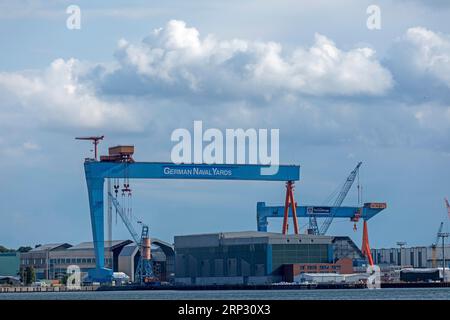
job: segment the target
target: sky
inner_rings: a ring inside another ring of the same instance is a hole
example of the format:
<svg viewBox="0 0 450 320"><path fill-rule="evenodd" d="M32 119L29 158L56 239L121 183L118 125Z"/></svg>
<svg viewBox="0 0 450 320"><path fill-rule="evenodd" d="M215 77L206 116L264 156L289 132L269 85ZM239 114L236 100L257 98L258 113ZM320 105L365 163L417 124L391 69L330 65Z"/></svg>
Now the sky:
<svg viewBox="0 0 450 320"><path fill-rule="evenodd" d="M89 144L74 140L75 136L105 134L100 150L103 155L109 145L134 144L136 161L169 161L172 147L171 132L178 128L193 129L193 120L202 120L204 128L276 128L280 130L280 162L301 165L301 179L296 183L295 196L299 204L326 205L326 200L345 180L358 161L363 161L360 176L364 202L387 202L388 208L368 222L371 247L391 247L404 240L411 246L432 244L441 221L449 225L443 199L450 194L450 2L417 0L269 1L74 1L2 0L0 4L0 213L0 244L13 248L41 243L68 242L73 244L91 239L88 199L82 159L91 156ZM263 201L270 205L282 205L284 197L284 184L277 182L185 181L146 180L133 182L133 216L146 222L153 236L172 243L174 235L228 231L256 230L256 202ZM355 233L352 222L335 219L328 233L349 236L360 245L362 225ZM68 29L66 7L77 4L81 11L81 29ZM381 10L381 29L367 29L367 7L376 4ZM113 231L115 239L130 238L125 227L114 216ZM357 205L357 195L353 187L343 205ZM282 222L271 219L268 231L280 232ZM306 221L300 221L303 232Z"/></svg>

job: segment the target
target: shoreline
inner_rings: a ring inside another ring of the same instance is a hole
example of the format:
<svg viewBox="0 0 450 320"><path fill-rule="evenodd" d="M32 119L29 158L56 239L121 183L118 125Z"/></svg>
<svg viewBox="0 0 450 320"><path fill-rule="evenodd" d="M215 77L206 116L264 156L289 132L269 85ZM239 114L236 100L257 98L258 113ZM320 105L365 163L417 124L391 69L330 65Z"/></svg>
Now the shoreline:
<svg viewBox="0 0 450 320"><path fill-rule="evenodd" d="M145 290L164 291L205 291L210 290L217 291L240 290L244 291L259 290L313 290L336 289L367 289L366 284L284 284L282 285L231 285L185 286L187 285L180 286L174 285L152 286L129 285L125 286L84 286L77 290L69 289L65 287L0 287L0 293L20 293L57 292L82 292L135 291ZM442 283L382 283L381 289L410 288L450 288L450 282Z"/></svg>

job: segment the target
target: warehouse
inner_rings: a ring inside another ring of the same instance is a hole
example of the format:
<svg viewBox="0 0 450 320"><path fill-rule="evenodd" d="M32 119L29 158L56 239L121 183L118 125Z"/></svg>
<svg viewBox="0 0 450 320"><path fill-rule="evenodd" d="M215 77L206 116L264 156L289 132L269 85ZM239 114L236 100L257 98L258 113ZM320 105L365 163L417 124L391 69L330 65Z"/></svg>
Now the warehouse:
<svg viewBox="0 0 450 320"><path fill-rule="evenodd" d="M5 253L0 253L0 276L11 276L15 277L15 276L19 275L20 263L20 253L18 252L3 252Z"/></svg>
<svg viewBox="0 0 450 320"><path fill-rule="evenodd" d="M375 264L382 265L391 265L418 268L429 268L442 267L443 258L443 251L441 246L433 247L418 246L416 247L405 247L401 248L399 247L375 249L371 250L374 261ZM446 266L449 267L450 255L450 245L445 245L445 256Z"/></svg>
<svg viewBox="0 0 450 320"><path fill-rule="evenodd" d="M335 237L301 234L303 235L284 235L277 233L247 231L245 232L232 232L194 235L176 236L175 241L176 266L175 271L175 282L179 284L195 285L226 284L267 284L282 281L284 277L283 273L286 265L295 264L322 265L335 263L340 257L335 256L335 248L345 248L345 256L352 258L362 258L361 253L349 238L341 237L336 241Z"/></svg>
<svg viewBox="0 0 450 320"><path fill-rule="evenodd" d="M89 269L95 268L95 257L92 242L84 242L74 246L67 243L47 244L39 246L26 253L20 254L20 259L21 271L28 267L33 267L36 273L36 280L49 279L60 279L66 274L68 265L75 265L79 266L83 277ZM118 256L123 247L131 243L131 240L115 240L110 243L105 241L105 265L113 269L113 271L121 271L117 269L118 263Z"/></svg>

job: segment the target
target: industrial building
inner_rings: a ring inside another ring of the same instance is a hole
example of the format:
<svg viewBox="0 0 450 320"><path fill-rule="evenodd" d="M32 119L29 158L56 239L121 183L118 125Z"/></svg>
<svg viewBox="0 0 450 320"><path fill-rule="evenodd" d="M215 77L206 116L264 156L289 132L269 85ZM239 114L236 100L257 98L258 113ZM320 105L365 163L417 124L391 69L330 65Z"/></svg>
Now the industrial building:
<svg viewBox="0 0 450 320"><path fill-rule="evenodd" d="M20 267L22 271L27 267L32 266L35 271L37 280L48 279L59 279L66 274L68 265L79 265L83 276L90 269L95 268L95 259L93 247L93 242L84 242L74 246L67 243L48 244L39 246L26 253L20 254ZM118 240L120 241L105 242L105 264L115 271L118 271L118 257L122 248L132 242L129 240Z"/></svg>
<svg viewBox="0 0 450 320"><path fill-rule="evenodd" d="M179 236L175 236L175 282L179 284L195 285L234 284L268 284L282 281L286 279L285 272L286 267L290 265L297 265L296 269L300 271L302 267L308 270L322 270L326 272L338 272L342 266L336 263L341 259L346 258L353 262L358 263L364 259L362 253L349 237L341 237L301 234L285 235L277 233L247 231L245 232L233 232Z"/></svg>
<svg viewBox="0 0 450 320"><path fill-rule="evenodd" d="M96 264L94 250L94 246L92 242L83 242L74 246L67 243L48 244L39 246L28 252L20 254L20 269L23 270L27 267L33 266L36 276L36 280L53 279L60 279L66 274L68 266L73 265L79 266L82 278L92 269L95 269ZM133 282L140 256L139 247L130 240L115 240L110 242L105 242L105 265L110 268L115 272L122 272L128 275ZM172 245L159 240L155 239L154 243L158 246L152 250L152 259L154 272L157 278L161 281L168 281L173 277L174 271L174 253ZM0 258L0 266L2 261Z"/></svg>
<svg viewBox="0 0 450 320"><path fill-rule="evenodd" d="M3 252L5 253L0 253L0 276L6 277L10 276L15 277L19 275L20 269L20 253L18 252Z"/></svg>
<svg viewBox="0 0 450 320"><path fill-rule="evenodd" d="M427 268L442 267L443 255L442 247L419 246L417 247L405 247L401 248L399 247L389 248L373 249L371 250L374 263L378 265L386 265L419 268ZM450 245L445 245L445 255L446 267L448 267L450 262Z"/></svg>
<svg viewBox="0 0 450 320"><path fill-rule="evenodd" d="M54 243L50 244L40 245L29 251L20 255L20 267L21 273L28 267L33 267L37 279L49 279L51 274L50 269L50 254L58 251L65 250L73 245L66 243Z"/></svg>
<svg viewBox="0 0 450 320"><path fill-rule="evenodd" d="M151 255L154 275L161 281L171 281L174 276L174 255L172 246L170 246L169 253L160 247L152 249ZM118 270L127 274L132 282L136 282L136 271L140 257L140 252L139 247L133 243L124 247L120 253L118 259Z"/></svg>

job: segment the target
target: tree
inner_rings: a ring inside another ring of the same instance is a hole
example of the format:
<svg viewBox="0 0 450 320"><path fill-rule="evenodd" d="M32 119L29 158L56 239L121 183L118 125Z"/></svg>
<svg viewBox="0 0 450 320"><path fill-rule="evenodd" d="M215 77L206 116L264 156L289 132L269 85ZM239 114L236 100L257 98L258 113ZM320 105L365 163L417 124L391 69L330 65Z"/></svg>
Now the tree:
<svg viewBox="0 0 450 320"><path fill-rule="evenodd" d="M32 247L28 246L22 246L18 248L17 251L21 253L25 253L30 251L31 249L32 251Z"/></svg>
<svg viewBox="0 0 450 320"><path fill-rule="evenodd" d="M9 249L1 245L0 246L0 253L9 252L13 252L14 250Z"/></svg>
<svg viewBox="0 0 450 320"><path fill-rule="evenodd" d="M36 276L35 271L33 266L29 266L25 268L25 270L24 281L26 285L29 285L35 282L36 280Z"/></svg>
<svg viewBox="0 0 450 320"><path fill-rule="evenodd" d="M69 276L70 275L66 273L66 274L63 275L61 279L61 283L64 285L67 285L67 281Z"/></svg>

